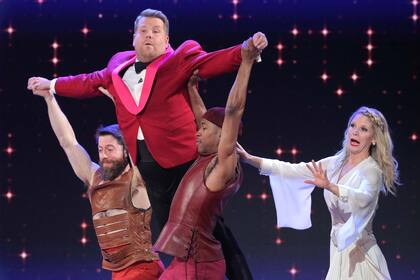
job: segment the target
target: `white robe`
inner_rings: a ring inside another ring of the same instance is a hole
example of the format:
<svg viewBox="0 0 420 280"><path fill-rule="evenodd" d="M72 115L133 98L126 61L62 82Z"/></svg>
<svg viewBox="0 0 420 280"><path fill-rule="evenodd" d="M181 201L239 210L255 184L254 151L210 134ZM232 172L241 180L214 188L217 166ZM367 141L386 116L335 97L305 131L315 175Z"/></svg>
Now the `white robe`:
<svg viewBox="0 0 420 280"><path fill-rule="evenodd" d="M336 196L328 190L324 190L324 197L331 215L332 224L330 248L330 265L326 280L353 279L368 280L373 279L391 279L387 267L386 261L377 243L372 231L372 223L378 203L379 194L383 185L381 171L373 158L369 157L361 162L347 173L338 181L339 172L332 173L336 165L337 157L333 156L321 160L323 168L327 170L327 177L339 187L340 198ZM270 184L272 189L277 215L277 222L279 227L289 227L297 229L303 229L311 227L311 196L314 186L302 182L307 179L314 179L305 163L293 164L276 160L263 159L260 171L262 175L270 176Z"/></svg>

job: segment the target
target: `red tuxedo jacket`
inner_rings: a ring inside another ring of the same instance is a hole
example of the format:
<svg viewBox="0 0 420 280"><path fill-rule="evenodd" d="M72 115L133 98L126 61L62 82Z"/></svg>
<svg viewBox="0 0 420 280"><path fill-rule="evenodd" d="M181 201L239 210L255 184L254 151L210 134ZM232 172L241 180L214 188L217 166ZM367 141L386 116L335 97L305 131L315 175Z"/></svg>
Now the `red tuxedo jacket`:
<svg viewBox="0 0 420 280"><path fill-rule="evenodd" d="M144 135L145 142L154 159L164 168L170 168L195 159L197 154L195 138L196 128L187 90L187 82L193 71L198 68L200 77L207 78L232 71L238 68L241 61L240 45L210 53L206 53L197 42L189 40L185 42L177 49L168 48L166 52L148 65L139 105L137 106L128 88L119 75L120 70L135 62L136 55L134 51L119 52L110 59L106 68L92 73L58 78L55 85L55 90L58 95L77 98L86 98L104 95L97 89L102 86L107 89L114 99L117 119L132 158L135 164L137 159L137 133L140 126Z"/></svg>

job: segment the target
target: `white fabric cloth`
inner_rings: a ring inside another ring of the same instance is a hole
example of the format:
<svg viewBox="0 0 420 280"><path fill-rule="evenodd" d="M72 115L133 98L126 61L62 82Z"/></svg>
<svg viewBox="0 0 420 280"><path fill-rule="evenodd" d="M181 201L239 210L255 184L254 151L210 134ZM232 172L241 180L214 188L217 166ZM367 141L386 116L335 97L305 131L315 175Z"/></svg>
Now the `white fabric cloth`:
<svg viewBox="0 0 420 280"><path fill-rule="evenodd" d="M385 258L377 244L372 231L372 222L378 203L380 191L383 185L382 180L382 174L375 160L371 156L365 159L347 173L338 181L339 172L334 172L338 163L337 157L333 156L321 160L323 168L327 170L327 175L331 181L339 186L340 198L329 191L324 190L324 197L331 215L332 224L330 250L330 265L326 280L347 279L391 279L388 270ZM283 162L277 160L263 159L260 170L261 174L270 176L270 182L276 207L278 227L291 227L297 229L303 229L311 226L310 215L311 203L310 194L314 187L303 183L306 179L314 178L305 163L294 164Z"/></svg>
<svg viewBox="0 0 420 280"><path fill-rule="evenodd" d="M311 178L311 174L305 165L305 163L293 164L276 160L263 159L260 169L260 174L270 176L270 183L273 194L277 215L277 227L288 227L296 229L306 229L312 226L310 217L311 209L311 194L314 188L313 185L304 184L303 181Z"/></svg>

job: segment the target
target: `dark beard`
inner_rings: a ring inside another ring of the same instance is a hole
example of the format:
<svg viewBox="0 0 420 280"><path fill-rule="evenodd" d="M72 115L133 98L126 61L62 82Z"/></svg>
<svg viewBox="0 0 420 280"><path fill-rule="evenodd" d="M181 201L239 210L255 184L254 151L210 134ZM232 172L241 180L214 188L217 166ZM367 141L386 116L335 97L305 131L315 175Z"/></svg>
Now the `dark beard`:
<svg viewBox="0 0 420 280"><path fill-rule="evenodd" d="M128 159L124 158L123 159L118 161L116 160L110 161L112 162L112 166L108 168L104 168L103 166L103 162L100 162L102 180L106 181L110 181L113 180L122 174L128 163Z"/></svg>

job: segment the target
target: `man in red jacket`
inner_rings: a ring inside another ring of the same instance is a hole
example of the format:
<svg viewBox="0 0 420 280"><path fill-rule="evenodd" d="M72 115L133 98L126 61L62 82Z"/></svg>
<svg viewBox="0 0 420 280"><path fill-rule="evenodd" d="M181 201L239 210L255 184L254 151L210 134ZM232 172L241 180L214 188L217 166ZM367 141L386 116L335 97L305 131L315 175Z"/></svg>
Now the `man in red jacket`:
<svg viewBox="0 0 420 280"><path fill-rule="evenodd" d="M57 78L51 81L40 77L33 77L28 80L28 90L49 90L58 95L79 98L87 98L107 94L115 103L117 119L132 158L137 164L146 184L154 215L161 229L167 220L172 198L182 177L197 155L195 140L196 127L188 98L186 84L194 69L199 69L201 78L208 78L236 70L241 62L241 45L209 53L205 52L197 42L188 40L174 50L169 46L169 23L167 17L160 11L148 9L141 12L135 21L133 41L134 51L119 52L112 57L104 69L90 73ZM222 241L231 238L228 230L222 223L220 241L234 251L231 259L242 259L241 253L234 240ZM252 39L257 48L262 49L266 47L267 41L263 33L256 33Z"/></svg>

